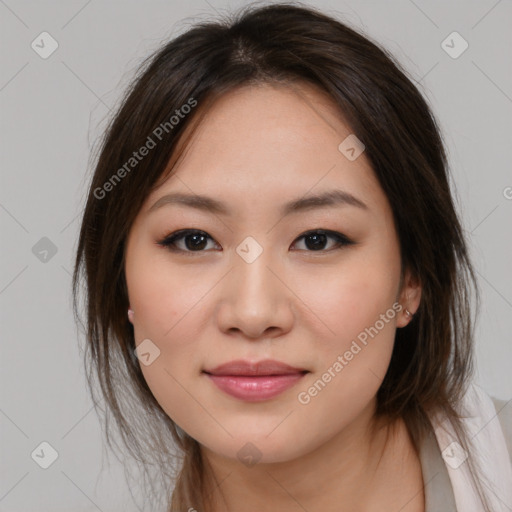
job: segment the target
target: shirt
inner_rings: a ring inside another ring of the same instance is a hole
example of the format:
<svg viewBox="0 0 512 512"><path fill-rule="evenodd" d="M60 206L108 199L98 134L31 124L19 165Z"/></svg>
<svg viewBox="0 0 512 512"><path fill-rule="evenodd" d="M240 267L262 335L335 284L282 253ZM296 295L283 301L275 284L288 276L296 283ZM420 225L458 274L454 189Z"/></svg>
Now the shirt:
<svg viewBox="0 0 512 512"><path fill-rule="evenodd" d="M420 447L420 459L423 475L425 499L425 512L458 512L456 507L454 495L446 465L442 457L441 451L433 431L424 439ZM509 457L512 462L512 401L506 401L492 398L500 424L506 443ZM512 507L512 504L505 504Z"/></svg>

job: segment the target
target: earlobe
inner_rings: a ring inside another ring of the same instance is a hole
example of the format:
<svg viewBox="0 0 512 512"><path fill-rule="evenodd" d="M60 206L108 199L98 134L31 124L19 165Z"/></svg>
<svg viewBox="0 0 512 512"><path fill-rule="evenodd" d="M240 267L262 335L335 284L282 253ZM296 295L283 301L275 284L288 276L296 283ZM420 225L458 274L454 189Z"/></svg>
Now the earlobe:
<svg viewBox="0 0 512 512"><path fill-rule="evenodd" d="M403 314L398 318L397 327L404 327L411 322L420 305L421 300L422 286L418 279L411 276L411 273L407 270L403 287L400 294L400 302L403 308Z"/></svg>
<svg viewBox="0 0 512 512"><path fill-rule="evenodd" d="M133 323L133 318L134 314L133 310L129 308L128 311L128 318L131 323Z"/></svg>
<svg viewBox="0 0 512 512"><path fill-rule="evenodd" d="M412 309L413 306L409 305L411 301L405 303L408 304L408 307L403 306L402 313L399 317L397 321L397 327L402 328L400 327L404 327L410 323L413 319L415 315L415 310L413 310L414 312L409 311L409 307Z"/></svg>

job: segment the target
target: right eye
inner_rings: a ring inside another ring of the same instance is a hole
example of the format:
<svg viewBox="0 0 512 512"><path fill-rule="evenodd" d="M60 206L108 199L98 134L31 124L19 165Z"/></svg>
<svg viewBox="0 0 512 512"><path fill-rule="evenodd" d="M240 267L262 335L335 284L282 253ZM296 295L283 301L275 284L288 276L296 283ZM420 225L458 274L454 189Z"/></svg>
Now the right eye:
<svg viewBox="0 0 512 512"><path fill-rule="evenodd" d="M205 252L204 249L207 244L207 239L213 240L206 232L198 230L186 229L169 234L157 244L166 247L173 252L191 253L196 252ZM184 240L184 244L180 248L178 244Z"/></svg>

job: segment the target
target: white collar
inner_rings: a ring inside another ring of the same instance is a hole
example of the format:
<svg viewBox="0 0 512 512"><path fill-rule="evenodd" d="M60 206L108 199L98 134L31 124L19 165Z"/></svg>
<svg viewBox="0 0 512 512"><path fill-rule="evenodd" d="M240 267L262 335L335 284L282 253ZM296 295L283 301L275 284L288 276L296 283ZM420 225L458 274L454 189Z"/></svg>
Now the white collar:
<svg viewBox="0 0 512 512"><path fill-rule="evenodd" d="M471 453L483 473L485 480L480 480L484 492L493 512L510 512L512 508L512 466L497 412L491 399L480 387L474 384L470 384L457 410L464 416L462 421L471 442ZM430 418L451 482L458 512L483 512L483 506L475 488L466 461L467 455L460 444L452 426L446 418L438 412Z"/></svg>

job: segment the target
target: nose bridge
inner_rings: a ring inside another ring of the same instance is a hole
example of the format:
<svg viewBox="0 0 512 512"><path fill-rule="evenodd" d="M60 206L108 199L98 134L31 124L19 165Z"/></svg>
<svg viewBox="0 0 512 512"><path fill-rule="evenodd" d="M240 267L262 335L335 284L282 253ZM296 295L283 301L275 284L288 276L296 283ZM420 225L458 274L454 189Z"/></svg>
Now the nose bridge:
<svg viewBox="0 0 512 512"><path fill-rule="evenodd" d="M261 310L272 307L273 303L276 298L275 294L279 293L278 286L279 283L271 269L276 267L275 258L273 258L272 251L259 245L257 247L253 241L249 240L241 243L237 249L238 261L236 261L233 276L234 292L237 298L237 302L245 303L245 307Z"/></svg>
<svg viewBox="0 0 512 512"><path fill-rule="evenodd" d="M234 266L228 277L223 293L222 304L219 316L220 327L224 330L235 329L241 331L249 337L258 337L262 335L268 330L287 330L292 320L292 316L289 306L289 295L286 287L275 275L279 273L277 259L272 251L264 249L260 244L256 245L253 240L246 240L238 246L234 255Z"/></svg>

